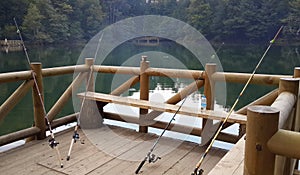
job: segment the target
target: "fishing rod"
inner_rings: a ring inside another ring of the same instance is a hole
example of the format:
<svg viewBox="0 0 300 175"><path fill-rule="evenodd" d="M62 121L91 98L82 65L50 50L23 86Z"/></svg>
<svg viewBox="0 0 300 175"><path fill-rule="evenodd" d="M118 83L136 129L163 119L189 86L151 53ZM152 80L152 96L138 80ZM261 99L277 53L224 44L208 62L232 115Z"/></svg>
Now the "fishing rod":
<svg viewBox="0 0 300 175"><path fill-rule="evenodd" d="M211 61L213 58L214 60L217 54L224 45L226 43L222 42L218 47L216 51L214 52L216 53L211 55Z"/></svg>
<svg viewBox="0 0 300 175"><path fill-rule="evenodd" d="M76 143L79 139L80 141L80 137L78 131L79 126L80 128L80 123L81 111L83 110L84 104L85 103L88 90L88 87L90 83L92 75L93 75L93 63L90 67L90 69L87 82L87 87L86 85L84 96L81 105L80 110L77 119L76 127L75 125L74 131L70 145L67 157L67 161L71 160L70 159L71 153L74 143ZM98 51L99 51L100 45L101 42L103 37L103 32L99 39L96 50L95 54L94 59L96 59ZM82 144L84 143L82 142L81 142Z"/></svg>
<svg viewBox="0 0 300 175"><path fill-rule="evenodd" d="M139 165L136 171L134 172L137 174L138 174L140 170L148 159L149 163L155 163L158 159L162 159L161 158L156 156L157 155L155 155L151 153L155 150L154 149L165 132L168 127L169 127L171 123L174 119L176 115L177 114L184 103L187 97L187 95L184 99L184 100L175 113L169 122L167 126L166 126L161 134L153 145L152 147L143 160ZM211 59L213 59L215 58L215 54L217 54L222 47L222 46L226 43L222 42L215 53L211 56Z"/></svg>
<svg viewBox="0 0 300 175"><path fill-rule="evenodd" d="M49 120L48 115L46 111L44 102L42 98L42 95L39 88L34 71L31 71L31 72L34 82L39 98L40 102L42 106L43 110L45 116L44 117L46 121L46 123L49 129L51 138L49 140L49 145L51 148L56 150L57 155L59 163L61 168L63 168L63 165L61 155L59 151L58 146L59 142L56 141L54 135L51 125ZM15 18L13 18L17 31L19 37L22 43L22 45L24 52L26 56L27 62L30 67L31 63L26 47L20 30L19 31L19 27Z"/></svg>
<svg viewBox="0 0 300 175"><path fill-rule="evenodd" d="M275 41L282 30L283 28L283 26L281 26L277 32L274 37L269 43L269 45L260 59L258 63L252 73L245 85L241 91L239 95L231 108L228 114L219 127L217 131L211 141L209 145L205 151L202 155L198 163L197 163L193 173L190 175L202 175L204 171L203 169L199 169L203 162L204 158L205 158L212 147L213 144L220 133L224 125L225 124L232 113L240 98L243 94L246 89L253 78L257 70L264 58Z"/></svg>
<svg viewBox="0 0 300 175"><path fill-rule="evenodd" d="M147 154L143 160L139 165L135 172L135 174L138 174L140 170L143 166L148 159L149 164L150 163L154 163L158 160L162 158L158 156L156 156L156 155L152 153L160 140L166 131L169 127L173 120L175 120L175 117L185 102L188 96L188 94L184 99L180 106L179 106L177 110L174 114L169 122L160 135L156 140L153 145L152 147Z"/></svg>

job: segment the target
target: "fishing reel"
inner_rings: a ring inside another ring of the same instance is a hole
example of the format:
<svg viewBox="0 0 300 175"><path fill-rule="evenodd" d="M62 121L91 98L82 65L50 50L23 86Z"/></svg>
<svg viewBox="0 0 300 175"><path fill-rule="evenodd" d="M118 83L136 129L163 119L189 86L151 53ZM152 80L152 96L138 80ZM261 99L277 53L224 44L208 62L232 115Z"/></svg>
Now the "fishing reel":
<svg viewBox="0 0 300 175"><path fill-rule="evenodd" d="M80 138L78 133L76 132L74 132L73 139L74 139L74 143L76 143L76 140L77 142Z"/></svg>
<svg viewBox="0 0 300 175"><path fill-rule="evenodd" d="M50 138L49 141L49 145L52 149L56 147L59 143L60 142L57 142L54 138Z"/></svg>
<svg viewBox="0 0 300 175"><path fill-rule="evenodd" d="M191 175L203 175L204 170L202 169L198 170L198 169L197 167Z"/></svg>
<svg viewBox="0 0 300 175"><path fill-rule="evenodd" d="M154 163L158 160L162 158L153 154L149 155L151 154L148 154L148 159L149 163Z"/></svg>
<svg viewBox="0 0 300 175"><path fill-rule="evenodd" d="M84 140L80 140L80 137L78 133L76 132L78 131L75 131L72 137L74 139L74 143L76 143L76 141L80 141L81 144L84 144Z"/></svg>

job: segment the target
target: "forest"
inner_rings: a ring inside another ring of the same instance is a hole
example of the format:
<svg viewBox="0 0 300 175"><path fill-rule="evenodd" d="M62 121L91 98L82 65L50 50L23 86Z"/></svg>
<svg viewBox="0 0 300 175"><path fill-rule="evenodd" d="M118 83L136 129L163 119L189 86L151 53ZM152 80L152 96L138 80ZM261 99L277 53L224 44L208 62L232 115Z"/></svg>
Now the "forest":
<svg viewBox="0 0 300 175"><path fill-rule="evenodd" d="M17 39L16 30L13 19L14 18L18 21L24 38L28 42L38 44L60 43L71 42L86 42L103 28L122 19L142 15L162 15L176 18L188 23L197 29L210 41L236 43L249 43L264 42L272 37L279 27L284 25L284 29L282 35L283 41L289 43L300 43L300 0L0 0L0 39Z"/></svg>

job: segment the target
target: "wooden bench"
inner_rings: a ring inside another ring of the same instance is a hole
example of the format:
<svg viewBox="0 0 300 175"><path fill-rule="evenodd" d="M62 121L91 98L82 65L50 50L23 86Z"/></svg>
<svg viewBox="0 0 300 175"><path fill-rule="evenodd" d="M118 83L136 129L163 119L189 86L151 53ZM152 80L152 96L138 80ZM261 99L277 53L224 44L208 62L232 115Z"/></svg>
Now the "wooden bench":
<svg viewBox="0 0 300 175"><path fill-rule="evenodd" d="M156 111L174 113L178 110L179 106L180 105L173 105L169 104L150 101L136 99L111 95L100 93L92 92L89 92L85 93L80 93L79 92L78 97L83 99L86 94L86 99L98 101L102 102L111 103L129 106L145 109L148 109ZM207 119L218 120L223 121L226 117L228 113L224 111L217 111L207 110L201 111L201 110L185 106L182 106L178 113L179 114L198 117ZM246 124L246 115L234 114L230 114L232 115L228 118L227 122L232 123Z"/></svg>

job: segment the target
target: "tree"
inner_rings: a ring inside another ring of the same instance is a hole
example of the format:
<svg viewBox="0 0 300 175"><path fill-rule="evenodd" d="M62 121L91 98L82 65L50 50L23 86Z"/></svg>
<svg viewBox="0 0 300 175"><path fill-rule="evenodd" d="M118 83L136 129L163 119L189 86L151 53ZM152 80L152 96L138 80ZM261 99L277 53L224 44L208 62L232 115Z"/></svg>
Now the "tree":
<svg viewBox="0 0 300 175"><path fill-rule="evenodd" d="M280 20L283 16L282 15L284 14L277 10L282 6L281 1L273 0L255 0L251 1L247 0L242 0L241 9L243 13L242 12L242 17L244 20L243 27L245 31L245 34L250 41L264 41L268 39L273 36L274 30L276 31L278 27L279 25L280 27Z"/></svg>
<svg viewBox="0 0 300 175"><path fill-rule="evenodd" d="M41 21L44 17L45 16L41 15L39 9L37 9L36 5L35 5L32 3L30 3L28 8L27 13L24 17L24 19L23 24L22 24L25 36L30 40L36 42L41 42L45 39L45 35L41 29L42 29L42 25Z"/></svg>
<svg viewBox="0 0 300 175"><path fill-rule="evenodd" d="M288 40L298 42L300 41L300 4L300 0L292 0L289 2L290 10L287 17L281 20L286 24L286 26L284 30L285 38Z"/></svg>
<svg viewBox="0 0 300 175"><path fill-rule="evenodd" d="M49 26L48 30L49 34L54 41L59 42L64 42L69 40L70 36L69 28L70 26L69 16L72 12L73 10L71 6L69 5L67 0L51 0L51 7L48 11L49 19Z"/></svg>
<svg viewBox="0 0 300 175"><path fill-rule="evenodd" d="M13 18L16 18L19 24L20 23L21 24L23 20L24 14L26 14L26 12L28 5L28 0L1 0L0 3L0 38L15 39L19 38L18 37L16 34L16 28L14 24Z"/></svg>
<svg viewBox="0 0 300 175"><path fill-rule="evenodd" d="M188 8L188 21L192 26L196 28L202 32L202 34L207 35L210 33L210 26L212 22L212 15L213 13L209 4L204 0L191 0L191 2Z"/></svg>
<svg viewBox="0 0 300 175"><path fill-rule="evenodd" d="M70 24L71 27L70 30L72 33L72 38L80 37L78 39L82 38L86 40L88 40L101 30L102 27L103 29L103 23L105 15L100 4L99 0L72 0L70 4L72 5L73 11L69 16Z"/></svg>

